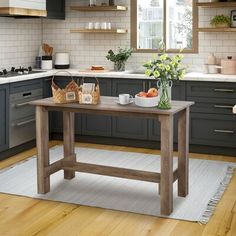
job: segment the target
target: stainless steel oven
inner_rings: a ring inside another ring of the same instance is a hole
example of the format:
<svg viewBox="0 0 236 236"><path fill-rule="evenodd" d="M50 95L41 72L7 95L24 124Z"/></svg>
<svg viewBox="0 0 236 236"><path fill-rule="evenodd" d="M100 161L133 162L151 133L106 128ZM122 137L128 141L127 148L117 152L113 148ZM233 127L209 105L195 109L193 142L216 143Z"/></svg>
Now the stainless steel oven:
<svg viewBox="0 0 236 236"><path fill-rule="evenodd" d="M10 110L9 108L10 114L9 139L9 144L10 148L14 147L27 142L35 139L36 135L35 130L35 108L32 106L28 105L28 102L34 100L39 99L43 97L43 91L40 87L40 89L33 89L33 90L16 93L10 95Z"/></svg>

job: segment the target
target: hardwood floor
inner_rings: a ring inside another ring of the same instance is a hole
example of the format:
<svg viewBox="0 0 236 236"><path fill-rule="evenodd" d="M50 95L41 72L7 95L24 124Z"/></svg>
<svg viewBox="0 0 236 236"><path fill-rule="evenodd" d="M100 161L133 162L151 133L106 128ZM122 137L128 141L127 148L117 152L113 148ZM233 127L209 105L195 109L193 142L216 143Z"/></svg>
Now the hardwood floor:
<svg viewBox="0 0 236 236"><path fill-rule="evenodd" d="M205 226L190 222L167 219L129 213L75 205L49 201L40 200L4 194L0 194L0 236L26 236L37 235L44 236L48 235L57 236L72 236L79 235L83 236L106 235L123 235L136 236L151 235L166 236L170 235L177 236L216 236L224 235L231 236L236 236L236 174L232 180L222 199L218 205L214 215L208 224ZM101 145L87 144L77 144L77 146L86 147L91 147L110 150L116 150L136 152L159 154L159 150L154 150L139 148L131 148ZM0 169L4 168L33 155L37 152L35 148L0 162ZM197 154L190 154L192 158L216 160L236 162L236 157L231 157L217 156ZM49 146L60 144L60 142L52 141Z"/></svg>

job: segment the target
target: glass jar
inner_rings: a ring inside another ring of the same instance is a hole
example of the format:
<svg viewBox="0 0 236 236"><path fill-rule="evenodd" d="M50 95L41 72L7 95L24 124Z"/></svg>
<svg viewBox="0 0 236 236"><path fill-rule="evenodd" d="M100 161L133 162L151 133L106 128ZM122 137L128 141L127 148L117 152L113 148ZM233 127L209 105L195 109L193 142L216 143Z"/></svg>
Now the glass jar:
<svg viewBox="0 0 236 236"><path fill-rule="evenodd" d="M158 81L157 86L159 87L160 91L160 100L158 106L159 109L171 109L171 96L172 80L162 79Z"/></svg>

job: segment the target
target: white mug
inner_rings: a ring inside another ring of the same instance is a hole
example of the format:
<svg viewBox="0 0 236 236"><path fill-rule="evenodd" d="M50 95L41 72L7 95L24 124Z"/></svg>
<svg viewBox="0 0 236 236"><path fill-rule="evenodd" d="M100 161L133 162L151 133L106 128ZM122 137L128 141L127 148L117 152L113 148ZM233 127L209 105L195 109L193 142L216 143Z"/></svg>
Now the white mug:
<svg viewBox="0 0 236 236"><path fill-rule="evenodd" d="M110 31L111 27L111 23L109 21L107 24L107 29L109 29Z"/></svg>
<svg viewBox="0 0 236 236"><path fill-rule="evenodd" d="M121 105L125 105L130 103L133 99L133 97L129 94L119 94L119 102Z"/></svg>
<svg viewBox="0 0 236 236"><path fill-rule="evenodd" d="M102 22L101 25L101 29L102 29L106 30L107 28L107 23L106 22Z"/></svg>
<svg viewBox="0 0 236 236"><path fill-rule="evenodd" d="M95 22L94 27L96 29L100 29L101 27L100 22Z"/></svg>
<svg viewBox="0 0 236 236"><path fill-rule="evenodd" d="M93 29L94 27L94 26L93 22L89 22L88 25L88 29Z"/></svg>

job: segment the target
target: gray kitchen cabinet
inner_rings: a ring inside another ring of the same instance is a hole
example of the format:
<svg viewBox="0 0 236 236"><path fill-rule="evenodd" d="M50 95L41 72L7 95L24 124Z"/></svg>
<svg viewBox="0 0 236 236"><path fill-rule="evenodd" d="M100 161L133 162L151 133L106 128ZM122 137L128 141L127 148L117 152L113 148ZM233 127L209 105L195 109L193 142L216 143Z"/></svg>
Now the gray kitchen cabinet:
<svg viewBox="0 0 236 236"><path fill-rule="evenodd" d="M9 86L8 84L4 85L0 85L0 125L0 151L4 151L8 149L9 147Z"/></svg>
<svg viewBox="0 0 236 236"><path fill-rule="evenodd" d="M142 118L143 119L137 118L117 117L113 117L112 120L112 135L113 137L124 138L133 139L146 140L148 137L148 119ZM146 82L145 80L137 79L126 79L120 78L122 79L112 79L112 96L116 97L120 94L125 93L131 94L133 96L141 91L145 91L146 89Z"/></svg>
<svg viewBox="0 0 236 236"><path fill-rule="evenodd" d="M236 83L213 82L205 82L189 81L187 84L187 97L195 97L214 98L229 98L227 99L234 98L235 100L236 96Z"/></svg>
<svg viewBox="0 0 236 236"><path fill-rule="evenodd" d="M82 114L82 135L97 136L110 137L111 135L111 120L112 120L111 116L92 115L90 114ZM100 89L101 96L111 96L111 79L107 78L98 78ZM93 83L97 81L93 78L83 78L84 82ZM81 83L81 78L80 81Z"/></svg>
<svg viewBox="0 0 236 236"><path fill-rule="evenodd" d="M49 19L58 19L65 20L65 0L48 0L46 1L47 17Z"/></svg>
<svg viewBox="0 0 236 236"><path fill-rule="evenodd" d="M196 103L192 106L191 110L190 135L190 144L213 146L218 147L227 147L236 148L236 116L232 114L232 109L236 101L236 83L198 82L192 81L187 83L187 100L192 100Z"/></svg>
<svg viewBox="0 0 236 236"><path fill-rule="evenodd" d="M186 86L184 81L174 81L171 93L172 100L180 100L184 101L186 96ZM149 119L149 132L148 139L154 141L160 141L160 123L153 119ZM178 126L177 121L178 123L178 118L176 115L174 118L174 139L175 143L177 140L177 136ZM156 81L149 81L148 83L148 87L157 87L156 85Z"/></svg>
<svg viewBox="0 0 236 236"><path fill-rule="evenodd" d="M236 148L236 119L235 115L223 115L217 114L197 113L191 113L190 132L191 136L191 144L204 145L220 147L227 147Z"/></svg>

